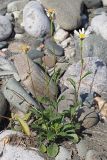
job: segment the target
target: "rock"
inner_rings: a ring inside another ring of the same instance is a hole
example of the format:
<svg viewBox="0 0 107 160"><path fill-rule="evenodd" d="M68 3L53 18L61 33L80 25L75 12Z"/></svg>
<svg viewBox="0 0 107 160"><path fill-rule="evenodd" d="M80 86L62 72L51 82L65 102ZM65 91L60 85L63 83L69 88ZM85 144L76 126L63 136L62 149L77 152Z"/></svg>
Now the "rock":
<svg viewBox="0 0 107 160"><path fill-rule="evenodd" d="M56 63L56 59L55 55L47 55L42 58L43 64L49 68L53 68L54 67Z"/></svg>
<svg viewBox="0 0 107 160"><path fill-rule="evenodd" d="M25 30L27 33L37 38L38 37L42 36L50 32L50 23L48 18L45 14L43 9L39 2L35 1L31 1L24 7L23 14L23 22Z"/></svg>
<svg viewBox="0 0 107 160"><path fill-rule="evenodd" d="M55 160L71 160L71 155L69 151L65 148L61 146L60 145L60 149L58 154L55 158Z"/></svg>
<svg viewBox="0 0 107 160"><path fill-rule="evenodd" d="M57 44L56 42L51 39L47 39L45 42L45 46L51 53L56 55L57 56L63 56L64 55L64 51L62 47L58 45Z"/></svg>
<svg viewBox="0 0 107 160"><path fill-rule="evenodd" d="M7 11L5 6L1 5L0 8L0 15L4 16L4 14L5 16Z"/></svg>
<svg viewBox="0 0 107 160"><path fill-rule="evenodd" d="M38 58L42 58L44 55L44 53L35 49L31 50L26 54L33 60Z"/></svg>
<svg viewBox="0 0 107 160"><path fill-rule="evenodd" d="M8 105L7 101L4 96L1 92L0 90L0 114L1 116L4 115L6 112ZM1 120L1 117L0 118Z"/></svg>
<svg viewBox="0 0 107 160"><path fill-rule="evenodd" d="M21 11L16 11L12 12L13 15L15 20L19 18Z"/></svg>
<svg viewBox="0 0 107 160"><path fill-rule="evenodd" d="M91 73L91 74L84 78L81 82L80 89L79 88L79 93L82 97L82 95L86 95L90 93L95 92L102 96L103 98L107 98L107 69L106 65L103 61L96 57L86 57L88 58L84 58L84 63L85 69L84 67L83 75L88 71L92 72ZM64 85L69 88L73 89L72 84L71 86L70 82L66 79L71 78L76 82L77 89L78 88L78 84L80 77L81 68L81 64L80 61L77 63L72 64L74 65L70 65L65 73L62 77L60 81L62 85Z"/></svg>
<svg viewBox="0 0 107 160"><path fill-rule="evenodd" d="M28 46L29 47L26 43L20 42L14 42L10 43L10 45L8 46L8 50L13 53L23 53L25 51L22 49Z"/></svg>
<svg viewBox="0 0 107 160"><path fill-rule="evenodd" d="M6 40L8 38L12 32L12 26L8 18L5 16L0 15L0 41Z"/></svg>
<svg viewBox="0 0 107 160"><path fill-rule="evenodd" d="M81 158L85 158L86 154L88 150L88 142L86 140L82 140L77 144L76 145L76 149L77 147L78 154Z"/></svg>
<svg viewBox="0 0 107 160"><path fill-rule="evenodd" d="M107 53L106 55L107 51L107 40L103 39L100 35L92 34L93 35L89 35L89 37L88 37L84 40L83 47L83 57L94 57L96 56L103 60L107 65ZM80 52L79 41L75 41L75 47L76 53L74 59L76 61L80 60Z"/></svg>
<svg viewBox="0 0 107 160"><path fill-rule="evenodd" d="M100 7L102 8L98 8L92 11L93 17L97 15L101 15L103 11L104 12L107 12L107 8L105 7L106 8Z"/></svg>
<svg viewBox="0 0 107 160"><path fill-rule="evenodd" d="M0 74L0 78L9 77L7 76L14 77L18 82L20 79L16 69L12 63L12 62L6 59L4 58L6 57L1 56L0 59L0 70L1 68Z"/></svg>
<svg viewBox="0 0 107 160"><path fill-rule="evenodd" d="M13 22L14 21L14 17L12 13L6 13L6 15L5 16L10 20L8 21Z"/></svg>
<svg viewBox="0 0 107 160"><path fill-rule="evenodd" d="M80 26L81 24L81 15L80 17L81 9L81 0L65 0L67 1L63 0L56 0L52 1L48 0L41 0L41 2L45 7L46 8L51 8L55 9L56 21L60 26L62 28L66 30L72 30Z"/></svg>
<svg viewBox="0 0 107 160"><path fill-rule="evenodd" d="M16 21L22 28L24 28L23 21L23 11L20 11L20 15L19 13L17 20L16 18Z"/></svg>
<svg viewBox="0 0 107 160"><path fill-rule="evenodd" d="M43 44L44 38L36 38L34 45L35 47L36 48Z"/></svg>
<svg viewBox="0 0 107 160"><path fill-rule="evenodd" d="M85 160L101 160L102 158L100 157L98 152L94 150L89 150L86 155L86 156ZM107 159L105 159L105 160L106 160ZM104 159L103 159L103 160L104 160Z"/></svg>
<svg viewBox="0 0 107 160"><path fill-rule="evenodd" d="M22 34L16 34L14 38L16 39L14 40L20 40L25 36Z"/></svg>
<svg viewBox="0 0 107 160"><path fill-rule="evenodd" d="M95 109L89 109L88 107L84 107L78 110L78 116L77 114L78 120L78 121L82 123L82 127L84 127L86 129L90 128L94 126L99 122L99 118L98 114L93 110Z"/></svg>
<svg viewBox="0 0 107 160"><path fill-rule="evenodd" d="M0 41L0 49L2 49L8 46L8 43L6 41L2 41L1 43Z"/></svg>
<svg viewBox="0 0 107 160"><path fill-rule="evenodd" d="M65 62L66 63L62 62L64 63L58 62L57 62L55 66L55 72L56 72L60 71L60 75L62 75L66 70L69 64ZM50 68L52 69L48 70L49 75L52 76L54 72L54 68Z"/></svg>
<svg viewBox="0 0 107 160"><path fill-rule="evenodd" d="M64 51L65 55L65 59L68 60L72 59L75 55L75 47L71 46L70 46L66 48L65 49Z"/></svg>
<svg viewBox="0 0 107 160"><path fill-rule="evenodd" d="M107 0L102 0L104 8L105 7L107 6Z"/></svg>
<svg viewBox="0 0 107 160"><path fill-rule="evenodd" d="M2 51L0 51L0 56L5 57L6 57L5 53Z"/></svg>
<svg viewBox="0 0 107 160"><path fill-rule="evenodd" d="M61 44L62 48L66 48L71 42L71 37L69 37L63 41L62 42Z"/></svg>
<svg viewBox="0 0 107 160"><path fill-rule="evenodd" d="M34 101L32 97L29 95L28 94L25 89L22 89L24 88L20 85L21 84L14 79L15 78L10 78L8 81L4 82L3 86L2 87L2 91L5 97L10 104L15 107L19 110L25 113L26 113L31 106L38 108L39 108L38 103L37 105L36 101Z"/></svg>
<svg viewBox="0 0 107 160"><path fill-rule="evenodd" d="M13 139L15 136L17 140L18 136L20 140L22 136L22 140L23 139L23 135L19 132L13 131L4 130L6 131L4 131L1 133L0 134L0 140L1 144L0 146L3 146L2 149L1 154L2 152L2 154L0 158L2 159L0 160L10 160L10 159L14 160L18 159L16 160L24 160L22 159L31 160L43 160L45 159L41 156L40 155L37 148L33 149L35 150L31 149L28 149L22 145L22 146L16 142L16 145L12 145L9 143L7 143L4 145L4 141L7 137L12 139L12 135L13 137L14 135Z"/></svg>
<svg viewBox="0 0 107 160"><path fill-rule="evenodd" d="M103 12L101 15L98 15L93 18L91 22L91 26L93 30L93 32L94 30L97 35L101 35L106 41L107 39L107 29L106 31L107 25L107 17L106 13Z"/></svg>
<svg viewBox="0 0 107 160"><path fill-rule="evenodd" d="M87 8L97 8L101 6L101 0L83 0L83 1L85 4Z"/></svg>
<svg viewBox="0 0 107 160"><path fill-rule="evenodd" d="M58 97L61 98L61 96L64 96L64 100L61 100L59 103L58 108L58 112L61 113L65 110L69 109L72 104L73 106L74 102L73 102L75 98L74 95L74 93L69 89L66 90Z"/></svg>
<svg viewBox="0 0 107 160"><path fill-rule="evenodd" d="M51 82L49 77L37 64L33 63L33 61L28 57L26 56L28 55L23 54L19 54L14 56L14 63L20 77L22 82L24 85L32 95L36 98L38 96L49 96L50 98L54 98L57 94L57 88L53 81L52 80ZM50 82L49 84L47 83Z"/></svg>
<svg viewBox="0 0 107 160"><path fill-rule="evenodd" d="M33 60L33 62L41 66L42 66L42 59L41 58L37 58Z"/></svg>
<svg viewBox="0 0 107 160"><path fill-rule="evenodd" d="M23 9L27 2L29 2L29 0L15 0L17 1L10 2L7 6L7 12L11 12L23 10Z"/></svg>
<svg viewBox="0 0 107 160"><path fill-rule="evenodd" d="M16 23L15 22L15 26L14 30L16 34L22 34L26 31L23 30L25 29L21 27L20 24Z"/></svg>
<svg viewBox="0 0 107 160"><path fill-rule="evenodd" d="M68 32L62 29L60 29L55 33L54 37L55 41L60 42L64 41L68 36L70 34Z"/></svg>

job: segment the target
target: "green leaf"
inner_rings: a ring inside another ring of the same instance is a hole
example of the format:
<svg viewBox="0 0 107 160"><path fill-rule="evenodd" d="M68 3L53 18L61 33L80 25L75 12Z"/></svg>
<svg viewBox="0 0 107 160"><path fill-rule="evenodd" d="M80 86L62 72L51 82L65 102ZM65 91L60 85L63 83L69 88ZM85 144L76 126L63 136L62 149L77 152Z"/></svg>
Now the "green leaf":
<svg viewBox="0 0 107 160"><path fill-rule="evenodd" d="M23 118L24 121L28 121L28 119L29 119L31 115L31 111L27 113L26 113L24 117Z"/></svg>
<svg viewBox="0 0 107 160"><path fill-rule="evenodd" d="M64 95L60 97L59 97L57 101L57 103L58 103L66 98L65 97Z"/></svg>
<svg viewBox="0 0 107 160"><path fill-rule="evenodd" d="M76 91L76 83L73 79L69 78L67 80L69 81Z"/></svg>
<svg viewBox="0 0 107 160"><path fill-rule="evenodd" d="M77 134L76 133L74 134L67 134L68 137L72 137L71 138L74 143L77 143L79 140L79 138Z"/></svg>
<svg viewBox="0 0 107 160"><path fill-rule="evenodd" d="M81 80L88 76L89 75L93 73L91 71L87 71L81 78Z"/></svg>
<svg viewBox="0 0 107 160"><path fill-rule="evenodd" d="M58 155L59 149L59 148L57 144L55 143L52 144L47 147L47 155L50 157L56 157L57 153Z"/></svg>
<svg viewBox="0 0 107 160"><path fill-rule="evenodd" d="M70 109L71 115L75 115L76 113L76 107L72 107L71 105Z"/></svg>
<svg viewBox="0 0 107 160"><path fill-rule="evenodd" d="M70 129L72 129L72 124L70 123L66 124L65 124L63 128L63 131Z"/></svg>
<svg viewBox="0 0 107 160"><path fill-rule="evenodd" d="M65 132L60 132L56 135L63 137L66 137L67 135L67 133Z"/></svg>
<svg viewBox="0 0 107 160"><path fill-rule="evenodd" d="M41 148L39 148L41 153L45 153L47 150L46 146L43 144L39 147Z"/></svg>
<svg viewBox="0 0 107 160"><path fill-rule="evenodd" d="M56 136L56 134L51 131L48 131L47 135L47 139L50 141L54 140Z"/></svg>
<svg viewBox="0 0 107 160"><path fill-rule="evenodd" d="M27 123L27 122L22 119L17 115L15 115L15 119L19 122L22 128L22 129L27 136L30 136L31 134L30 129Z"/></svg>

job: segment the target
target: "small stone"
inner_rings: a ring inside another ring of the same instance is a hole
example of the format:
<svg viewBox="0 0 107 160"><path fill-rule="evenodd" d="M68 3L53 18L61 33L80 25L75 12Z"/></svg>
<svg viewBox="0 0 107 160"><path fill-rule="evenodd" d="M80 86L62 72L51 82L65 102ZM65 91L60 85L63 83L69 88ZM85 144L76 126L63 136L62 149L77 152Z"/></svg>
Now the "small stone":
<svg viewBox="0 0 107 160"><path fill-rule="evenodd" d="M5 16L0 15L0 41L2 41L8 38L12 32L12 26L8 18Z"/></svg>
<svg viewBox="0 0 107 160"><path fill-rule="evenodd" d="M37 58L32 61L37 64L42 65L42 59L41 58Z"/></svg>
<svg viewBox="0 0 107 160"><path fill-rule="evenodd" d="M65 148L61 146L60 147L59 152L57 156L56 155L55 160L71 160L71 157L72 153L71 153Z"/></svg>
<svg viewBox="0 0 107 160"><path fill-rule="evenodd" d="M60 29L55 33L54 37L55 41L59 42L59 43L63 41L68 37L69 33L66 31L62 29Z"/></svg>
<svg viewBox="0 0 107 160"><path fill-rule="evenodd" d="M15 37L16 40L19 40L23 38L25 36L22 34L16 34Z"/></svg>
<svg viewBox="0 0 107 160"><path fill-rule="evenodd" d="M27 53L27 54L32 60L43 57L44 55L44 53L35 49L31 50Z"/></svg>
<svg viewBox="0 0 107 160"><path fill-rule="evenodd" d="M76 149L77 147L78 154L81 158L85 158L86 156L86 154L88 150L88 142L86 140L82 140L77 144L76 145Z"/></svg>
<svg viewBox="0 0 107 160"><path fill-rule="evenodd" d="M95 16L92 20L91 22L91 26L93 30L97 35L101 35L106 41L107 39L107 28L106 30L107 26L107 16L105 12L101 12L103 13L100 15Z"/></svg>
<svg viewBox="0 0 107 160"><path fill-rule="evenodd" d="M100 7L102 2L100 1L102 0L83 0L83 1L87 7L88 8L96 8Z"/></svg>
<svg viewBox="0 0 107 160"><path fill-rule="evenodd" d="M0 41L0 49L2 49L8 46L8 43L6 41L2 41L1 43Z"/></svg>
<svg viewBox="0 0 107 160"><path fill-rule="evenodd" d="M1 4L0 11L0 15L4 16L5 15L6 15L7 10L5 9L7 8L3 6L3 8Z"/></svg>
<svg viewBox="0 0 107 160"><path fill-rule="evenodd" d="M13 14L11 13L6 13L6 15L5 15L9 20L10 21L12 22L14 19Z"/></svg>
<svg viewBox="0 0 107 160"><path fill-rule="evenodd" d="M77 114L78 118L78 121L82 123L82 127L84 127L86 129L90 128L94 126L99 122L99 118L98 114L93 110L95 109L91 109L87 107L85 107L78 110L78 116Z"/></svg>
<svg viewBox="0 0 107 160"><path fill-rule="evenodd" d="M27 46L25 47L29 46L25 43L19 42L14 42L10 43L10 45L8 46L8 50L13 53L22 53L23 51L23 46Z"/></svg>
<svg viewBox="0 0 107 160"><path fill-rule="evenodd" d="M102 160L100 159L105 160L100 157L98 152L94 150L89 150L86 155L86 156L85 160Z"/></svg>
<svg viewBox="0 0 107 160"><path fill-rule="evenodd" d="M8 107L8 105L7 101L4 96L1 92L0 90L0 115L4 115L5 114ZM1 119L1 118L0 117L0 119Z"/></svg>
<svg viewBox="0 0 107 160"><path fill-rule="evenodd" d="M15 23L15 27L14 30L16 34L23 34L25 32L24 28L19 25L21 24Z"/></svg>
<svg viewBox="0 0 107 160"><path fill-rule="evenodd" d="M42 58L43 64L50 68L54 67L56 62L56 58L55 55L47 55Z"/></svg>
<svg viewBox="0 0 107 160"><path fill-rule="evenodd" d="M43 45L44 38L38 38L36 39L34 44L37 49L38 46L39 48L42 43Z"/></svg>
<svg viewBox="0 0 107 160"><path fill-rule="evenodd" d="M107 6L107 0L102 0L104 8L105 7Z"/></svg>
<svg viewBox="0 0 107 160"><path fill-rule="evenodd" d="M14 16L14 19L18 19L20 14L20 11L15 11L13 12L12 12Z"/></svg>
<svg viewBox="0 0 107 160"><path fill-rule="evenodd" d="M74 57L75 53L75 48L70 46L64 49L66 50L64 50L65 52L64 51L65 55L66 60L68 60Z"/></svg>
<svg viewBox="0 0 107 160"><path fill-rule="evenodd" d="M5 48L4 48L0 51L5 52L9 49Z"/></svg>
<svg viewBox="0 0 107 160"><path fill-rule="evenodd" d="M61 44L62 48L66 48L70 43L71 41L71 37L68 37L68 38L64 40Z"/></svg>
<svg viewBox="0 0 107 160"><path fill-rule="evenodd" d="M10 2L7 6L7 12L11 12L18 11L22 10L23 8L29 0L18 0L20 1L17 0L16 1Z"/></svg>
<svg viewBox="0 0 107 160"><path fill-rule="evenodd" d="M64 51L62 47L58 45L57 44L56 42L51 39L47 39L45 42L45 46L48 50L49 51L57 56L63 56L64 55Z"/></svg>
<svg viewBox="0 0 107 160"><path fill-rule="evenodd" d="M6 56L4 52L2 51L0 51L0 56L6 57L4 56Z"/></svg>
<svg viewBox="0 0 107 160"><path fill-rule="evenodd" d="M29 1L31 2L27 3L23 10L23 21L24 27L26 32L32 36L38 38L36 37L41 37L48 33L50 33L50 23L48 17L45 15L44 10L42 6L39 2L35 1Z"/></svg>

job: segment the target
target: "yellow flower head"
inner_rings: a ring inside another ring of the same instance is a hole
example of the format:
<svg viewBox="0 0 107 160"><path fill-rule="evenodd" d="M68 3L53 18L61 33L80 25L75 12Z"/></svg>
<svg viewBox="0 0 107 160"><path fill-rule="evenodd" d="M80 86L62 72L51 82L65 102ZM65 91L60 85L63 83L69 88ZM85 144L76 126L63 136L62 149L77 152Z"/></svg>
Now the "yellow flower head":
<svg viewBox="0 0 107 160"><path fill-rule="evenodd" d="M26 53L30 50L30 46L26 44L22 44L20 47L20 50L23 52L21 53Z"/></svg>
<svg viewBox="0 0 107 160"><path fill-rule="evenodd" d="M80 38L82 40L89 36L90 32L88 31L85 32L84 28L81 29L83 30L79 30L79 32L75 30L74 29L74 34Z"/></svg>
<svg viewBox="0 0 107 160"><path fill-rule="evenodd" d="M47 8L49 9L46 9L47 16L49 17L53 17L55 13L55 9L51 8Z"/></svg>

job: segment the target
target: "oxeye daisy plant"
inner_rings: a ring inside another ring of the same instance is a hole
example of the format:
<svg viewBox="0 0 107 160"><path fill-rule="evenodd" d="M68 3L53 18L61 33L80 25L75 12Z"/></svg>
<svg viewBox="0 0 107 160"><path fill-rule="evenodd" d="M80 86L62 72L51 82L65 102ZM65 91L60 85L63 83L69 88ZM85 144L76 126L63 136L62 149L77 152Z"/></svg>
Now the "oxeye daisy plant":
<svg viewBox="0 0 107 160"><path fill-rule="evenodd" d="M78 87L76 91L77 95L76 93L76 99L75 97L76 101L78 101L79 93L81 82L83 79L84 78L88 75L92 73L89 71L88 72L84 74L84 66L83 51L83 46L84 40L88 37L91 32L91 31L89 28L86 32L84 28L80 29L78 30L80 31L74 30L74 35L79 38L80 42L80 57L81 63L80 78L78 83Z"/></svg>

